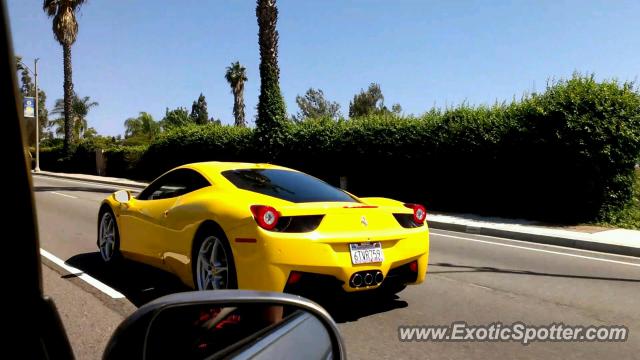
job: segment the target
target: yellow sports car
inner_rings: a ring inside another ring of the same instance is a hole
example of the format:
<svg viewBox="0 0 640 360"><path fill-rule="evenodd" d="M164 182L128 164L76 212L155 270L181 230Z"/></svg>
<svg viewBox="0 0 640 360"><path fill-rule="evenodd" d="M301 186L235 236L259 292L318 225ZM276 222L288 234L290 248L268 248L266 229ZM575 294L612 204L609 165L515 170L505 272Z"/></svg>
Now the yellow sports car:
<svg viewBox="0 0 640 360"><path fill-rule="evenodd" d="M382 198L359 198L302 172L269 164L205 162L181 166L162 175L135 197L122 189L104 200L99 209L97 242L103 261L111 263L122 257L148 264L174 273L187 285L199 290L235 288L299 293L308 288L318 289L327 286L351 292L378 289L391 293L401 291L408 284L422 283L426 275L429 246L429 232L425 222L426 211L423 206Z"/></svg>

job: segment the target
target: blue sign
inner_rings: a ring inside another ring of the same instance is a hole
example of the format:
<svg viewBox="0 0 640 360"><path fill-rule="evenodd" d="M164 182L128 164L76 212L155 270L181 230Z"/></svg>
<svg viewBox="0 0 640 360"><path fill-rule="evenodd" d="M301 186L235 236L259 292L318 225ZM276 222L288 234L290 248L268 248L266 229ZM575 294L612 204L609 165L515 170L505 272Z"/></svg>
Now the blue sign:
<svg viewBox="0 0 640 360"><path fill-rule="evenodd" d="M35 117L35 99L32 97L24 97L23 100L24 113L24 117Z"/></svg>

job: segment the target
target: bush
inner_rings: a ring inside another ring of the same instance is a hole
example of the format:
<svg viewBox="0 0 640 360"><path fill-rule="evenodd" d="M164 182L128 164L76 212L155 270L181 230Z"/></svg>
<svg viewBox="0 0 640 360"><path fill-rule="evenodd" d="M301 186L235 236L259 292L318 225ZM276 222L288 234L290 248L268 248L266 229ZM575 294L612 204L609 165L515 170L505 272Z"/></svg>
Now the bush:
<svg viewBox="0 0 640 360"><path fill-rule="evenodd" d="M104 150L104 156L106 163L106 176L126 178L136 179L139 178L144 178L144 174L141 174L138 169L138 164L142 156L147 149L147 146L114 146Z"/></svg>
<svg viewBox="0 0 640 360"><path fill-rule="evenodd" d="M349 190L363 196L376 195L392 196L403 200L425 202L431 209L492 215L517 216L555 221L580 221L604 218L626 206L632 198L634 165L640 153L640 97L631 84L620 84L614 81L596 82L593 77L575 76L571 79L550 84L545 92L524 97L521 101L487 107L470 107L464 105L444 111L434 110L418 118L400 118L393 116L372 116L349 121L332 122L320 121L298 124L290 129L285 146L276 161L320 176L336 184L340 175L349 177Z"/></svg>
<svg viewBox="0 0 640 360"><path fill-rule="evenodd" d="M640 230L640 169L635 169L634 190L634 195L632 199L627 205L617 210L612 210L607 213L597 221L597 225L608 226L614 226Z"/></svg>
<svg viewBox="0 0 640 360"><path fill-rule="evenodd" d="M188 163L204 161L257 161L258 157L253 145L253 130L248 128L235 127L212 124L205 125L192 125L168 131L156 138L143 155L140 161L139 172L143 178L152 179L173 167Z"/></svg>
<svg viewBox="0 0 640 360"><path fill-rule="evenodd" d="M44 147L40 148L40 169L47 171L73 173L93 174L97 174L95 155L96 148L92 143L86 142L82 142L72 146L70 150L70 155L65 156L62 146L48 147Z"/></svg>
<svg viewBox="0 0 640 360"><path fill-rule="evenodd" d="M213 125L184 127L162 134L147 148L108 150L108 172L121 175L133 174L144 179L151 179L176 166L186 163L211 160L256 162L265 160L304 171L337 185L341 176L347 176L349 191L362 196L386 196L409 202L424 202L429 209L569 222L610 219L630 205L633 193L634 167L640 153L640 95L631 84L612 81L596 82L594 78L575 75L572 79L550 83L544 93L526 96L519 101L478 107L462 106L445 110L434 109L420 117L399 117L392 114L373 115L349 120L316 119L286 126L279 130L280 141L267 144L253 129ZM78 161L85 158L86 151L79 147L68 165L79 169ZM53 158L61 149L47 149Z"/></svg>

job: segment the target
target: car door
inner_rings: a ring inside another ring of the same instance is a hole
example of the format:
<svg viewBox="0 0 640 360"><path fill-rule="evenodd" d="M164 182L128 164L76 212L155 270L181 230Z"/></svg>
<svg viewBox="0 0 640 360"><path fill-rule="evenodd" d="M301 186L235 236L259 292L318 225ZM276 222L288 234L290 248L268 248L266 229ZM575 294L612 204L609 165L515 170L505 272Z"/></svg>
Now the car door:
<svg viewBox="0 0 640 360"><path fill-rule="evenodd" d="M186 186L184 192L171 206L168 210L163 222L164 234L158 243L160 256L166 268L180 276L185 276L190 277L191 245L196 228L206 216L205 210L198 201L201 197L197 195L201 189L206 188L212 185L206 178L197 171L189 169L182 174L181 180Z"/></svg>
<svg viewBox="0 0 640 360"><path fill-rule="evenodd" d="M121 225L121 251L131 258L159 267L163 267L161 255L165 235L165 219L169 211L181 195L189 191L188 177L184 174L194 170L186 169L176 169L160 177L127 204L127 208L122 212L120 221Z"/></svg>

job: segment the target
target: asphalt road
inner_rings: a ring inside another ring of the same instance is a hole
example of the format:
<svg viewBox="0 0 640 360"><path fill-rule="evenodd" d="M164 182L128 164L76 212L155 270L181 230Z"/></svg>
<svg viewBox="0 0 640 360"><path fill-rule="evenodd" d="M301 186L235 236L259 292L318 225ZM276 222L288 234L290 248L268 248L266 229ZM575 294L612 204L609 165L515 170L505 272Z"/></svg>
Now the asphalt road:
<svg viewBox="0 0 640 360"><path fill-rule="evenodd" d="M409 287L392 300L379 301L369 298L355 298L345 302L325 304L338 323L350 357L354 359L380 358L459 359L512 358L525 359L548 358L580 359L637 358L640 353L640 259L454 232L432 230L429 269L426 282L418 286ZM99 201L118 187L35 176L34 180L41 248L123 294L124 298L114 298L43 258L43 273L45 292L54 298L68 330L76 356L80 359L99 358L110 333L122 319L143 304L161 295L186 290L171 276L138 264L127 263L115 271L105 269L100 262L95 243ZM561 322L568 325L626 325L629 329L629 339L623 343L550 343L535 343L525 346L518 343L440 342L401 342L398 338L398 325L448 325L458 320L470 324L513 323L518 321L537 326Z"/></svg>

